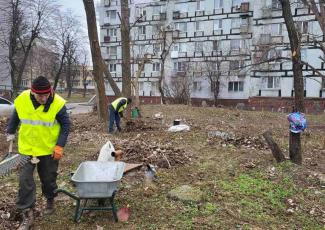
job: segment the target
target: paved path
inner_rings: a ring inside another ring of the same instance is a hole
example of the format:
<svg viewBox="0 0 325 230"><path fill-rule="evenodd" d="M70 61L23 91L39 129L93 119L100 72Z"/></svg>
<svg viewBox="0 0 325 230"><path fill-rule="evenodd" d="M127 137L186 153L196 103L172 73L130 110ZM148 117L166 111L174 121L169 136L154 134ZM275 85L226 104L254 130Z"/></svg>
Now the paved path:
<svg viewBox="0 0 325 230"><path fill-rule="evenodd" d="M72 114L79 114L92 112L92 106L86 105L81 105L81 103L67 103L66 106L68 110L69 113Z"/></svg>

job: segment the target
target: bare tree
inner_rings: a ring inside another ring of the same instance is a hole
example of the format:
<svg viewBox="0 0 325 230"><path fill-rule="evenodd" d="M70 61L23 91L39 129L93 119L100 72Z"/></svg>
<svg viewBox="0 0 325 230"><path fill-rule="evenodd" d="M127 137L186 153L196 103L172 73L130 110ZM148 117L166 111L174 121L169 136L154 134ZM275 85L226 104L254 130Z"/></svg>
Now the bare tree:
<svg viewBox="0 0 325 230"><path fill-rule="evenodd" d="M43 0L12 0L9 7L4 13L5 13L7 17L9 28L9 38L5 43L9 48L9 56L8 56L10 67L10 73L13 91L13 97L16 96L21 85L23 73L24 73L29 54L36 39L40 39L45 25L46 25L53 12L55 1Z"/></svg>
<svg viewBox="0 0 325 230"><path fill-rule="evenodd" d="M166 27L160 27L160 29L159 34L162 40L162 51L160 57L161 61L161 65L160 74L158 81L158 87L161 97L162 103L165 104L166 104L166 100L164 90L165 69L166 58L167 58L170 52L170 50L173 44L173 39L167 37L169 36L166 35L172 35L173 31Z"/></svg>
<svg viewBox="0 0 325 230"><path fill-rule="evenodd" d="M96 83L97 90L96 95L97 93L97 106L99 113L98 113L101 120L102 120L107 124L108 111L107 110L107 102L106 98L104 81L103 76L104 63L101 54L97 30L95 9L93 0L83 0L84 5L87 18L87 22L89 42L92 56L94 76L94 79Z"/></svg>
<svg viewBox="0 0 325 230"><path fill-rule="evenodd" d="M46 31L47 35L55 40L56 42L58 57L57 66L55 66L54 88L55 90L57 86L62 73L64 64L67 62L68 55L69 53L71 57L71 53L73 50L82 46L81 41L83 35L80 22L77 20L75 15L73 15L71 11L69 11L62 13L59 9L56 13Z"/></svg>
<svg viewBox="0 0 325 230"><path fill-rule="evenodd" d="M288 0L280 0L282 8L283 15L288 32L288 33L292 55L292 64L294 83L294 93L295 91L294 100L294 111L304 112L304 87L302 70L300 46L300 42L299 35L296 28L293 18L291 10L290 1ZM290 132L289 147L289 153L291 161L297 164L302 164L302 153L301 146L300 133L294 133Z"/></svg>
<svg viewBox="0 0 325 230"><path fill-rule="evenodd" d="M169 99L171 103L180 104L190 104L191 102L191 88L193 81L193 74L190 73L194 71L191 67L193 63L187 63L183 62L182 66L180 71L177 70L171 78L170 84L166 84L163 89L164 91L164 95L169 98Z"/></svg>

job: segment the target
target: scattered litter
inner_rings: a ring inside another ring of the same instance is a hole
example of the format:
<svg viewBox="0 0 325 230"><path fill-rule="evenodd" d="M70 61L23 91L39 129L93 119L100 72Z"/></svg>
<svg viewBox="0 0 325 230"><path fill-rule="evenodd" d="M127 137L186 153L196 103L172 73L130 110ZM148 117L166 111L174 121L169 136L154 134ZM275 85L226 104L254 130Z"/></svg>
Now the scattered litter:
<svg viewBox="0 0 325 230"><path fill-rule="evenodd" d="M128 221L129 217L130 217L131 211L129 207L127 206L128 207L123 207L118 210L117 213L118 220L123 222Z"/></svg>
<svg viewBox="0 0 325 230"><path fill-rule="evenodd" d="M208 132L208 137L219 137L223 139L224 140L232 140L234 139L234 135L229 133L224 132L216 130L213 130Z"/></svg>
<svg viewBox="0 0 325 230"><path fill-rule="evenodd" d="M176 132L185 131L189 131L190 129L191 128L187 125L183 124L178 124L180 125L175 125L171 126L168 130L170 132Z"/></svg>
<svg viewBox="0 0 325 230"><path fill-rule="evenodd" d="M162 119L163 117L163 116L162 112L160 112L155 114L154 115L154 119Z"/></svg>

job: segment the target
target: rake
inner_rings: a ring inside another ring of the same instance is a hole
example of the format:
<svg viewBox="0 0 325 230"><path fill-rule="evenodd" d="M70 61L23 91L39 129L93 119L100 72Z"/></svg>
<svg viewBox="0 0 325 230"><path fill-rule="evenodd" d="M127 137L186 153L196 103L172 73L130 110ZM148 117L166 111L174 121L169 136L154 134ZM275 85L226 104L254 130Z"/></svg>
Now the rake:
<svg viewBox="0 0 325 230"><path fill-rule="evenodd" d="M26 164L31 158L30 156L22 155L17 153L13 153L12 151L13 145L13 141L10 141L9 147L9 151L5 156L0 163L0 176L7 175L9 175L13 170Z"/></svg>

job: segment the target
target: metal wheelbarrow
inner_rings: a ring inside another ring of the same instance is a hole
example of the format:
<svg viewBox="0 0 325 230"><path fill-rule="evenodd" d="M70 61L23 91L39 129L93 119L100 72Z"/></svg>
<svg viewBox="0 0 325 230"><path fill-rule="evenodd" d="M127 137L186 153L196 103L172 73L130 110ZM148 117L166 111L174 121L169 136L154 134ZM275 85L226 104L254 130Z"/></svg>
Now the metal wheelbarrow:
<svg viewBox="0 0 325 230"><path fill-rule="evenodd" d="M108 162L90 161L86 161L81 163L71 179L76 186L77 190L77 194L72 193L64 189L57 189L56 192L57 193L61 192L76 200L76 207L74 217L74 222L80 222L81 216L85 210L102 211L112 211L114 219L117 222L118 221L116 211L117 213L117 208L114 202L114 198L119 184L124 172L125 164L124 162ZM97 200L99 206L86 206L89 199ZM109 206L105 206L105 202L108 200L109 202ZM84 201L82 206L81 201Z"/></svg>

